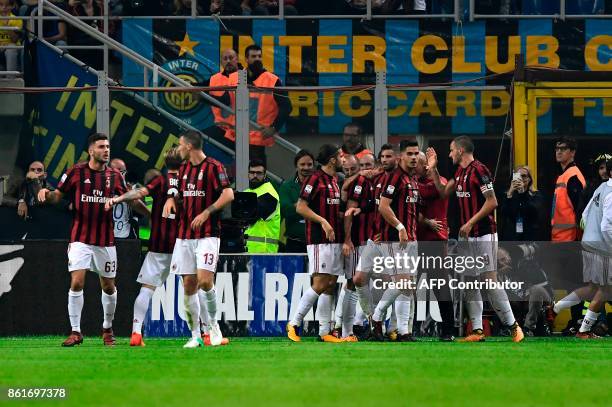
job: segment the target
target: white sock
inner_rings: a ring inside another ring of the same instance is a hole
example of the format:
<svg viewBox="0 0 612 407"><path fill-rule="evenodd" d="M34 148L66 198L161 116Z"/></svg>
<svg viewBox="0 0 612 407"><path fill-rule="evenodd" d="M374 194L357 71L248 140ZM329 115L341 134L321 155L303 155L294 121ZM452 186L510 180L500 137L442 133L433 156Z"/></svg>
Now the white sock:
<svg viewBox="0 0 612 407"><path fill-rule="evenodd" d="M345 293L341 308L342 308L343 319L342 322L342 337L347 337L353 334L353 328L357 302L357 293L353 291L347 290Z"/></svg>
<svg viewBox="0 0 612 407"><path fill-rule="evenodd" d="M333 295L323 293L319 297L317 303L317 311L319 315L319 336L323 336L330 333L331 313L332 304L333 300Z"/></svg>
<svg viewBox="0 0 612 407"><path fill-rule="evenodd" d="M397 323L398 333L402 335L410 333L409 321L412 309L411 308L411 301L410 297L404 294L400 294L395 301L395 306L397 319Z"/></svg>
<svg viewBox="0 0 612 407"><path fill-rule="evenodd" d="M207 299L204 290L200 289L199 288L198 292L200 311L200 323L201 321L200 328L205 334L209 334L210 318L207 305Z"/></svg>
<svg viewBox="0 0 612 407"><path fill-rule="evenodd" d="M366 315L372 315L373 312L372 307L372 293L368 285L362 287L356 286L356 290L361 308Z"/></svg>
<svg viewBox="0 0 612 407"><path fill-rule="evenodd" d="M208 311L208 320L209 318L208 325L215 325L217 322L217 316L216 318L217 311L217 307L216 288L213 286L212 290L207 291L203 291L206 301L206 307Z"/></svg>
<svg viewBox="0 0 612 407"><path fill-rule="evenodd" d="M192 338L196 338L200 337L199 318L200 310L198 294L189 295L185 294L184 298L184 302L188 325L192 334Z"/></svg>
<svg viewBox="0 0 612 407"><path fill-rule="evenodd" d="M340 290L340 291L338 299L338 304L341 304L341 306L336 306L335 311L335 323L334 327L335 329L339 329L341 328L343 323L344 307L344 302L347 295L347 294L344 288Z"/></svg>
<svg viewBox="0 0 612 407"><path fill-rule="evenodd" d="M504 289L491 289L486 291L490 302L494 310L498 316L503 325L508 326L512 326L515 322L515 320L511 306L506 293Z"/></svg>
<svg viewBox="0 0 612 407"><path fill-rule="evenodd" d="M81 332L80 323L82 310L84 302L84 298L83 291L75 291L69 290L68 297L68 308L69 318L71 326L72 331Z"/></svg>
<svg viewBox="0 0 612 407"><path fill-rule="evenodd" d="M291 319L290 324L297 327L301 326L305 316L310 310L319 297L319 295L310 287L304 294L300 300L298 305L297 310L293 318Z"/></svg>
<svg viewBox="0 0 612 407"><path fill-rule="evenodd" d="M411 295L408 296L409 300L410 308L409 312L408 325L408 333L411 334L413 333L413 329L414 319L416 311L416 305L415 296L411 294Z"/></svg>
<svg viewBox="0 0 612 407"><path fill-rule="evenodd" d="M386 317L386 313L388 308L395 300L399 296L401 292L396 289L387 289L383 294L381 299L377 305L374 311L373 316L373 320L380 322Z"/></svg>
<svg viewBox="0 0 612 407"><path fill-rule="evenodd" d="M398 322L396 309L395 302L397 301L397 297L396 299L391 305L391 312L387 332L391 332L398 329ZM382 319L384 320L386 316L386 313L385 313L381 315Z"/></svg>
<svg viewBox="0 0 612 407"><path fill-rule="evenodd" d="M465 303L466 307L472 326L472 330L481 329L482 331L483 325L482 320L483 308L483 304L481 295L480 290L471 290L465 289Z"/></svg>
<svg viewBox="0 0 612 407"><path fill-rule="evenodd" d="M138 295L135 301L134 308L133 325L132 332L135 333L141 334L143 322L146 316L147 311L149 307L149 303L154 292L152 289L142 286Z"/></svg>
<svg viewBox="0 0 612 407"><path fill-rule="evenodd" d="M113 294L109 295L102 290L101 300L103 308L104 315L103 328L107 329L112 327L112 321L113 321L117 303L117 291L116 288Z"/></svg>
<svg viewBox="0 0 612 407"><path fill-rule="evenodd" d="M571 293L559 301L554 305L553 309L555 313L559 314L562 310L570 308L582 302L582 301L579 297L575 292L571 292Z"/></svg>
<svg viewBox="0 0 612 407"><path fill-rule="evenodd" d="M353 325L364 326L365 321L367 318L366 314L365 314L361 308L362 307L356 307L356 314L354 318Z"/></svg>
<svg viewBox="0 0 612 407"><path fill-rule="evenodd" d="M583 319L579 332L590 332L593 326L597 320L600 314L592 311L587 309L587 313Z"/></svg>

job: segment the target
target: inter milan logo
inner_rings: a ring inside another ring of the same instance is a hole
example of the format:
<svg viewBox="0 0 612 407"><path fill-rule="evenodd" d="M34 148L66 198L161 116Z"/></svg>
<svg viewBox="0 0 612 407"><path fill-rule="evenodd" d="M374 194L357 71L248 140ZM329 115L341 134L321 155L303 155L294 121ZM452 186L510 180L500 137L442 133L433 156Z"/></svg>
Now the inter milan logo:
<svg viewBox="0 0 612 407"><path fill-rule="evenodd" d="M211 76L212 72L204 63L200 62L198 55L198 48L201 47L200 42L191 39L188 33L185 33L184 38L179 41L173 41L178 51L178 58L167 62L162 67L171 72L181 79L193 85L203 82ZM206 127L205 123L210 114L210 110L206 104L202 103L197 93L189 92L163 92L163 97L160 98L160 103L164 109L175 115L190 124L201 127ZM160 85L167 88L175 87L175 85L165 80L160 82Z"/></svg>

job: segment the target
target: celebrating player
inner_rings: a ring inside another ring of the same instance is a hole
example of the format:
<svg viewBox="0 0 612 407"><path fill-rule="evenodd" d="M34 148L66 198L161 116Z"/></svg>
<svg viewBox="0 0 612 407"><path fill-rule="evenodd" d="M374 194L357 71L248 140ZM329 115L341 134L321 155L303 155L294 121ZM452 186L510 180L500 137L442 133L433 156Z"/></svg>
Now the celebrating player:
<svg viewBox="0 0 612 407"><path fill-rule="evenodd" d="M185 295L185 308L192 337L183 347L188 348L195 348L203 345L199 326L200 312L198 289L203 289L209 317L210 337L211 345L216 346L222 344L223 338L216 319L216 293L214 285L214 275L219 256L220 236L220 210L234 199L234 195L222 164L204 154L202 135L194 130L181 134L177 150L182 160L188 160L180 166L177 191L168 190L169 194L174 194L182 197L182 204L179 213L179 228L171 262L171 272L182 276ZM167 217L177 212L176 198L171 195L167 200L163 210L163 216Z"/></svg>
<svg viewBox="0 0 612 407"><path fill-rule="evenodd" d="M68 251L68 268L71 275L71 282L68 297L68 310L72 331L68 338L63 342L61 346L70 347L81 344L83 340L80 324L84 301L83 291L87 269L96 272L99 276L102 289L101 300L104 314L103 329L103 344L109 346L115 346L115 340L112 327L117 301L117 291L115 287L115 279L117 268L117 257L114 242L112 214L104 210L105 203L114 196L126 193L126 187L123 177L118 171L109 167L110 147L108 136L97 132L88 138L88 148L89 158L88 162L76 164L62 176L57 189L53 191L44 188L39 191L38 198L41 202L57 203L64 195L68 196L74 208Z"/></svg>
<svg viewBox="0 0 612 407"><path fill-rule="evenodd" d="M459 231L459 238L467 240L467 245L460 245L461 255L484 258L485 263L484 267L476 267L465 272L467 278L484 281L497 282L497 241L496 224L493 214L497 204L490 173L486 166L474 158L474 146L469 137L459 136L451 142L449 156L458 167L454 178L444 185L437 170L437 154L433 148L427 148L428 169L441 197L447 197L455 191L459 204L461 227ZM524 334L515 319L504 288L492 288L486 290L492 305L503 324L510 327L513 341L518 343L524 339ZM479 290L466 290L466 305L472 325L472 332L463 340L467 342L485 341L482 325L483 301Z"/></svg>
<svg viewBox="0 0 612 407"><path fill-rule="evenodd" d="M331 311L333 296L325 293L331 287L335 287L337 279L343 272L343 262L341 250L341 239L342 227L340 215L340 190L336 180L336 173L340 167L340 152L337 146L326 144L321 147L316 160L323 166L303 182L296 208L297 213L306 218L306 230L307 248L309 263L309 273L312 277L312 284L310 289L305 292L299 303L296 313L286 327L288 338L298 343L301 339L296 330L302 325L304 317L318 299L318 311L320 316L319 335L321 340L327 342L344 342L330 334Z"/></svg>
<svg viewBox="0 0 612 407"><path fill-rule="evenodd" d="M174 148L167 151L165 155L165 164L168 171L166 175L159 175L152 179L145 187L132 190L118 197L112 198L106 203L105 209L110 210L113 206L122 202L129 202L142 199L146 196L151 196L153 200L151 223L152 229L149 244L149 250L142 265L137 281L142 285L138 296L135 301L132 334L129 346L145 346L142 336L142 325L152 296L156 288L162 286L166 280L170 271L171 259L178 227L178 223L175 218L175 214L170 214L167 218L162 216L163 207L166 201L168 189L178 189L178 171L182 160L175 147Z"/></svg>

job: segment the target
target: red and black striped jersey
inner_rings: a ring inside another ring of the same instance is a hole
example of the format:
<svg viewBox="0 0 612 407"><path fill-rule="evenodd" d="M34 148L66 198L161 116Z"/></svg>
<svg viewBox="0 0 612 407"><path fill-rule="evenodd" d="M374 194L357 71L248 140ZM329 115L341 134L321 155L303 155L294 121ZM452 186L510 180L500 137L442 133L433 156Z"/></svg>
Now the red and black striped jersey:
<svg viewBox="0 0 612 407"><path fill-rule="evenodd" d="M172 253L178 230L178 222L176 214L171 214L169 218L164 218L162 215L164 205L168 196L168 191L172 189L178 190L178 173L169 173L166 175L161 175L154 178L146 187L153 200L151 216L151 233L149 241L149 251L157 253Z"/></svg>
<svg viewBox="0 0 612 407"><path fill-rule="evenodd" d="M420 199L419 206L420 212L426 219L434 219L442 223L442 228L437 232L431 229L426 225L420 223L417 227L417 237L419 241L441 241L448 240L448 224L447 220L448 202L448 198L441 198L433 180L428 178L422 178L418 183ZM447 180L440 175L440 180L443 185L447 185Z"/></svg>
<svg viewBox="0 0 612 407"><path fill-rule="evenodd" d="M306 220L306 238L307 244L338 243L343 241L342 234L343 226L340 214L340 190L336 178L328 174L321 170L317 170L308 178L303 182L299 197L307 202L310 209L323 218L331 225L335 232L335 241L328 241L320 224Z"/></svg>
<svg viewBox="0 0 612 407"><path fill-rule="evenodd" d="M224 167L219 161L207 156L200 164L194 165L189 161L181 165L179 172L178 192L182 199L182 205L179 211L179 224L178 239L198 239L208 237L220 237L221 220L220 212L211 215L198 231L191 230L191 221L217 200L225 188L229 188L230 184Z"/></svg>
<svg viewBox="0 0 612 407"><path fill-rule="evenodd" d="M58 190L67 195L73 206L74 212L70 235L70 242L78 242L98 246L114 246L113 218L112 211L104 211L105 203L112 197L121 195L127 191L127 187L121 173L117 170L107 166L101 171L92 170L87 162L74 165L62 176L58 185Z"/></svg>
<svg viewBox="0 0 612 407"><path fill-rule="evenodd" d="M351 239L354 246L363 245L369 239L371 228L371 224L374 220L374 212L368 212L367 208L373 198L374 193L372 183L366 177L359 175L349 184L348 189L347 201L354 201L357 205L362 210L360 214L354 217L351 226Z"/></svg>
<svg viewBox="0 0 612 407"><path fill-rule="evenodd" d="M372 221L369 228L368 235L374 241L379 241L381 237L382 224L384 220L378 209L380 201L380 197L388 175L388 172L383 172L374 178L371 183L373 190L373 198L370 204L371 217Z"/></svg>
<svg viewBox="0 0 612 407"><path fill-rule="evenodd" d="M486 199L483 194L489 191L494 192L493 187L493 183L490 172L486 166L477 160L473 160L466 168L459 167L455 173L456 195L458 199L461 225L466 224L483 206ZM477 237L489 234L496 233L496 224L493 212L478 222L472 229L469 235L471 237Z"/></svg>
<svg viewBox="0 0 612 407"><path fill-rule="evenodd" d="M399 165L394 171L389 174L382 190L381 197L390 198L391 202L390 206L397 218L405 227L410 241L416 241L416 236L418 219L417 206L419 200L418 183L416 177L407 173ZM396 228L388 223L383 218L382 223L382 240L392 242L399 241L399 233Z"/></svg>

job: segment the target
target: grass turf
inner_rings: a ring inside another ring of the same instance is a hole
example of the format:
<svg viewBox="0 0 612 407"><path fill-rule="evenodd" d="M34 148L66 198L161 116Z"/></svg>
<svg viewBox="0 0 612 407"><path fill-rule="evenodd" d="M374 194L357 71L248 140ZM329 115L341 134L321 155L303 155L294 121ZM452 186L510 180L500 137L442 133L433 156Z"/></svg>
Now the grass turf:
<svg viewBox="0 0 612 407"><path fill-rule="evenodd" d="M100 338L86 337L84 344L76 348L60 348L61 337L0 338L0 401L9 405L23 402L6 402L6 388L11 387L64 387L68 389L68 398L58 403L38 400L30 403L85 405L143 405L271 406L275 405L336 406L435 405L534 405L606 405L612 398L606 377L612 367L612 339L581 341L573 338L529 339L524 344L512 344L508 338L491 339L484 343L443 343L423 340L418 343L358 343L328 344L306 339L301 343L291 343L283 338L234 338L228 346L213 348L181 349L186 340L146 339L146 348L129 348L128 338L119 338L116 348L103 348Z"/></svg>

